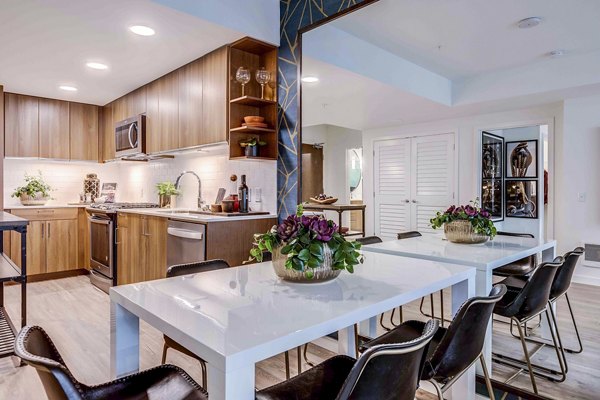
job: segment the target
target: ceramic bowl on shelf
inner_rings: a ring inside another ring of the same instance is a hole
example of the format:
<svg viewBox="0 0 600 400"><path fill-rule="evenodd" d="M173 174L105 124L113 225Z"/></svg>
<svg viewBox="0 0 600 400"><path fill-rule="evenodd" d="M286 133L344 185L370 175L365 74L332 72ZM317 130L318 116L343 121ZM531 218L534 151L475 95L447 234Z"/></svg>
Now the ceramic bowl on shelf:
<svg viewBox="0 0 600 400"><path fill-rule="evenodd" d="M245 116L244 118L244 122L248 124L259 123L263 123L265 119L264 117L258 116Z"/></svg>

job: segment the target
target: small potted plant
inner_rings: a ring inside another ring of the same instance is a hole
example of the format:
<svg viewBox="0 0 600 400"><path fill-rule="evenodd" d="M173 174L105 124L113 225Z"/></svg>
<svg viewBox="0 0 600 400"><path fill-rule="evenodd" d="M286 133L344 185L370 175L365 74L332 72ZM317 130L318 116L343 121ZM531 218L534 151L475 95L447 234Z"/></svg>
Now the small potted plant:
<svg viewBox="0 0 600 400"><path fill-rule="evenodd" d="M359 252L361 244L355 241L348 241L339 233L338 226L332 221L327 219L321 215L303 215L303 207L299 204L296 214L288 216L283 222L264 234L256 234L254 246L250 252L250 261L262 262L264 252L271 252L275 273L283 280L307 283L327 281L336 278L344 269L352 274L355 265L363 262L363 256Z"/></svg>
<svg viewBox="0 0 600 400"><path fill-rule="evenodd" d="M44 205L50 198L50 191L53 189L43 180L41 171L38 171L38 175L36 176L25 174L25 185L16 188L11 197L18 197L23 205L27 206L40 205Z"/></svg>
<svg viewBox="0 0 600 400"><path fill-rule="evenodd" d="M240 141L239 144L241 147L245 149L245 156L250 157L257 157L259 153L258 150L258 146L264 146L268 143L259 140L255 137L251 137L253 138L248 138Z"/></svg>
<svg viewBox="0 0 600 400"><path fill-rule="evenodd" d="M165 182L161 182L156 185L159 197L159 206L162 208L174 208L176 203L176 198L180 193L180 191L176 189L174 183L167 181Z"/></svg>
<svg viewBox="0 0 600 400"><path fill-rule="evenodd" d="M437 229L443 226L445 235L448 240L454 243L461 243L472 244L485 242L489 239L493 239L497 231L494 225L489 212L480 208L477 201L471 201L469 205L459 206L452 205L444 213L438 212L435 217L430 220L432 228Z"/></svg>

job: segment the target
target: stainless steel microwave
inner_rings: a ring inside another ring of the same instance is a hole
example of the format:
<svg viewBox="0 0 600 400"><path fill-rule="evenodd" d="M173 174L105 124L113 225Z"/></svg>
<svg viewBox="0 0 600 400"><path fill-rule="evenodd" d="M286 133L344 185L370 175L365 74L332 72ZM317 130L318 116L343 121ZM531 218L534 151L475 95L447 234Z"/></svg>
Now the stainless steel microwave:
<svg viewBox="0 0 600 400"><path fill-rule="evenodd" d="M117 158L134 156L146 153L145 142L146 118L145 114L141 114L116 123L115 128L115 155Z"/></svg>

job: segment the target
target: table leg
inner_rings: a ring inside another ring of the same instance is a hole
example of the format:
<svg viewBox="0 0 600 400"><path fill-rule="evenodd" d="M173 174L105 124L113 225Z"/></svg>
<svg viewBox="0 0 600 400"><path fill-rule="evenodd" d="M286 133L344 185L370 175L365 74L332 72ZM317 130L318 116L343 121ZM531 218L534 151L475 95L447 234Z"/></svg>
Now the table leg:
<svg viewBox="0 0 600 400"><path fill-rule="evenodd" d="M476 398L475 385L475 367L473 366L450 388L451 394L451 399L458 400L473 400ZM454 316L460 307L466 300L475 295L475 281L471 278L469 279L458 283L452 286L452 315Z"/></svg>
<svg viewBox="0 0 600 400"><path fill-rule="evenodd" d="M356 357L356 348L354 330L354 324L344 329L338 330L338 354L351 356L352 357Z"/></svg>
<svg viewBox="0 0 600 400"><path fill-rule="evenodd" d="M493 286L492 270L481 270L477 269L476 273L475 296L488 296ZM490 321L487 328L486 338L484 343L483 354L487 365L491 367L492 363L492 325ZM481 375L483 374L480 363L476 363L477 373Z"/></svg>
<svg viewBox="0 0 600 400"><path fill-rule="evenodd" d="M541 317L541 321L540 332L542 338L548 340L552 340L551 325L545 312ZM554 246L542 251L542 262L551 262L556 256L556 249ZM555 309L553 310L556 316L556 301L552 306Z"/></svg>
<svg viewBox="0 0 600 400"><path fill-rule="evenodd" d="M210 394L210 400L230 400L255 399L255 365L253 364L228 372L225 372L208 364L207 376L208 378L208 385L207 390Z"/></svg>
<svg viewBox="0 0 600 400"><path fill-rule="evenodd" d="M115 302L111 301L110 314L110 321L111 325L110 336L110 359L111 377L116 378L139 371L139 318Z"/></svg>

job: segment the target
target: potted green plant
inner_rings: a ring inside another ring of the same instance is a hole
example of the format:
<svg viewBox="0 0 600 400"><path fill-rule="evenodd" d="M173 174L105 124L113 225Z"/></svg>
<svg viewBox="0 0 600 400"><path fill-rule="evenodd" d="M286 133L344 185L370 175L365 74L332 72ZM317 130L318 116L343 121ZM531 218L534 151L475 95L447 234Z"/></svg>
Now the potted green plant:
<svg viewBox="0 0 600 400"><path fill-rule="evenodd" d="M166 180L165 182L161 182L156 185L159 198L159 206L162 208L174 208L176 203L176 198L180 193L180 191L176 189L175 184Z"/></svg>
<svg viewBox="0 0 600 400"><path fill-rule="evenodd" d="M253 138L248 138L240 141L239 144L241 147L245 149L245 156L250 157L257 157L259 153L258 150L258 146L264 146L268 143L259 140L255 137L251 137Z"/></svg>
<svg viewBox="0 0 600 400"><path fill-rule="evenodd" d="M288 216L282 223L272 228L269 232L262 234L256 234L254 246L250 252L250 261L262 261L264 252L271 252L275 273L283 280L308 283L326 281L336 278L344 269L352 274L355 265L363 262L363 256L359 251L361 244L355 241L347 241L339 232L338 226L332 221L321 215L303 215L303 207L299 204L296 214Z"/></svg>
<svg viewBox="0 0 600 400"><path fill-rule="evenodd" d="M469 205L459 206L452 205L444 213L438 212L435 217L430 220L431 225L433 229L437 229L443 226L445 235L448 240L454 243L461 243L472 244L485 242L489 239L493 239L497 232L492 220L489 212L480 208L477 201L471 201Z"/></svg>
<svg viewBox="0 0 600 400"><path fill-rule="evenodd" d="M44 205L50 198L50 192L53 188L43 180L41 171L38 171L38 175L36 176L25 174L25 185L16 188L11 197L18 197L23 205L27 206L38 205Z"/></svg>

